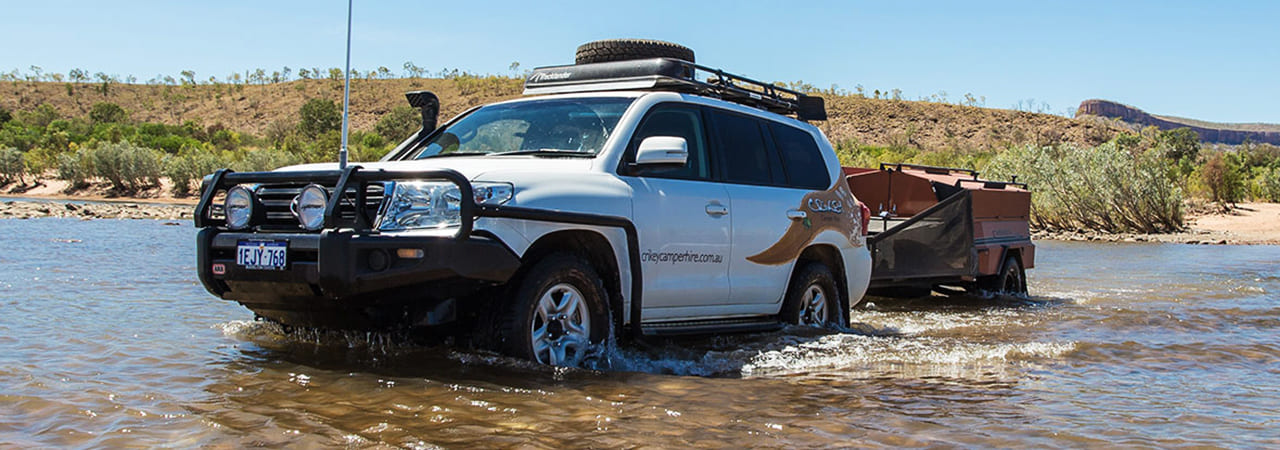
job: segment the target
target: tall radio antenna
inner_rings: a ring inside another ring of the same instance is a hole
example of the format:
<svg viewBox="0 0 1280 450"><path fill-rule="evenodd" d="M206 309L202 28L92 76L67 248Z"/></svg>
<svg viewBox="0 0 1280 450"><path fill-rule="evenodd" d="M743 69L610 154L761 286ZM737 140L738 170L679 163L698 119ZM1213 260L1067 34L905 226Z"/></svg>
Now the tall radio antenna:
<svg viewBox="0 0 1280 450"><path fill-rule="evenodd" d="M348 160L349 97L350 87L350 66L352 17L353 0L348 0L348 18L346 50L346 63L344 74L343 113L343 117L341 135L341 146L339 154L339 170L345 170Z"/></svg>

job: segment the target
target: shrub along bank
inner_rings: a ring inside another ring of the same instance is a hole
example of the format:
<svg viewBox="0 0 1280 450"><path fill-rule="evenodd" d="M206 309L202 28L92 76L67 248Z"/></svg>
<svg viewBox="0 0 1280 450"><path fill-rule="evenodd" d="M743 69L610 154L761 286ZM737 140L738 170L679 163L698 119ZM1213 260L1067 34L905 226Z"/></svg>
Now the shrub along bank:
<svg viewBox="0 0 1280 450"><path fill-rule="evenodd" d="M1264 144L1205 148L1194 134L1184 129L1165 131L1149 128L1134 133L1123 133L1097 147L1066 144L1043 146L1029 144L998 149L974 150L947 149L930 151L906 146L866 146L851 142L837 143L837 151L845 165L875 168L880 162L894 163L898 162L975 169L992 178L1007 180L1016 175L1033 190L1032 221L1034 227L1041 230L1155 233L1176 231L1184 227L1184 199L1193 198L1226 204L1244 200L1280 202L1280 148Z"/></svg>
<svg viewBox="0 0 1280 450"><path fill-rule="evenodd" d="M127 112L112 103L96 104L85 117L61 117L53 108L43 105L28 111L0 111L0 184L25 184L49 173L68 182L72 190L85 188L94 180L106 181L115 195L133 195L158 186L162 177L172 180L172 195L190 196L201 177L221 167L229 167L239 171L269 170L293 164L334 160L340 143L341 110L331 100L313 99L301 106L295 123L269 129L264 137L227 129L217 124L206 127L194 121L173 125L129 121ZM377 160L417 127L417 115L395 110L378 122L372 131L354 130L348 139L352 161Z"/></svg>

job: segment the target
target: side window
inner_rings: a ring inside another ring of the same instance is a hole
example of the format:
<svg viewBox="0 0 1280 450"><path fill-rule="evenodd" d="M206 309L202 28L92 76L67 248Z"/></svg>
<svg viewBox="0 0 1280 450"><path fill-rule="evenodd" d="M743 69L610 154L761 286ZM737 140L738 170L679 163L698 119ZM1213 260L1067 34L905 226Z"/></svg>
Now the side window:
<svg viewBox="0 0 1280 450"><path fill-rule="evenodd" d="M803 189L824 190L830 187L831 182L826 163L817 144L811 134L800 129L785 125L772 123L770 127L777 148L783 161L789 180L789 186Z"/></svg>
<svg viewBox="0 0 1280 450"><path fill-rule="evenodd" d="M650 111L632 136L630 160L634 160L634 153L643 139L654 136L664 136L681 137L686 140L689 152L688 161L684 167L674 168L655 168L651 167L639 168L633 173L638 176L687 179L710 179L710 167L706 141L700 110L696 107L677 105L659 105Z"/></svg>
<svg viewBox="0 0 1280 450"><path fill-rule="evenodd" d="M766 143L760 120L751 117L713 110L711 114L715 125L715 133L720 159L723 163L725 180L732 183L755 184L761 185L782 184L785 180L780 163L770 147Z"/></svg>

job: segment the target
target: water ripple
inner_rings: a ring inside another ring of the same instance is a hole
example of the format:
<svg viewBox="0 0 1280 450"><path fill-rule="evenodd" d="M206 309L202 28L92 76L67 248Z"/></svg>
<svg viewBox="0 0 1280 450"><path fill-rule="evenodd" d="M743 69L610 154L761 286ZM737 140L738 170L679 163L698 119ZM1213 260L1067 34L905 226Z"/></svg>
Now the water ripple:
<svg viewBox="0 0 1280 450"><path fill-rule="evenodd" d="M26 447L612 447L1175 447L1275 447L1280 412L1280 348L1273 331L1280 326L1280 247L1040 243L1029 298L970 298L874 299L872 308L855 310L850 328L832 331L792 327L773 333L654 340L613 345L591 369L548 368L482 351L417 345L405 335L290 331L252 320L248 310L205 294L194 277L194 230L147 221L41 220L0 221L8 239L0 240L0 307L0 446Z"/></svg>

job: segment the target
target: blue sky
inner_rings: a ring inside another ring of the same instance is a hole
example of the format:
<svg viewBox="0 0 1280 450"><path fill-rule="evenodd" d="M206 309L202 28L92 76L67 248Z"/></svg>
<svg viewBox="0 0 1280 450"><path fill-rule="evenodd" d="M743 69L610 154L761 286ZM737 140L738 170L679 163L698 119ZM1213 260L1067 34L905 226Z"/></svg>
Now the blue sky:
<svg viewBox="0 0 1280 450"><path fill-rule="evenodd" d="M953 101L968 93L985 98L987 107L1009 108L1026 98L1049 104L1051 112L1061 114L1088 98L1105 98L1137 106L1149 112L1215 121L1280 123L1280 1L1019 1L997 2L924 1L872 2L836 1L776 2L750 1L472 1L434 2L355 0L352 66L366 71L383 65L399 73L406 60L433 71L448 67L483 73L507 73L512 61L524 68L571 63L576 45L599 38L636 37L669 40L693 47L700 63L768 81L803 80L820 87L900 89L909 100L945 91ZM0 18L0 70L27 69L33 65L62 74L73 68L147 79L191 69L200 80L256 68L342 67L347 2L339 0L287 1L43 1L7 2Z"/></svg>

